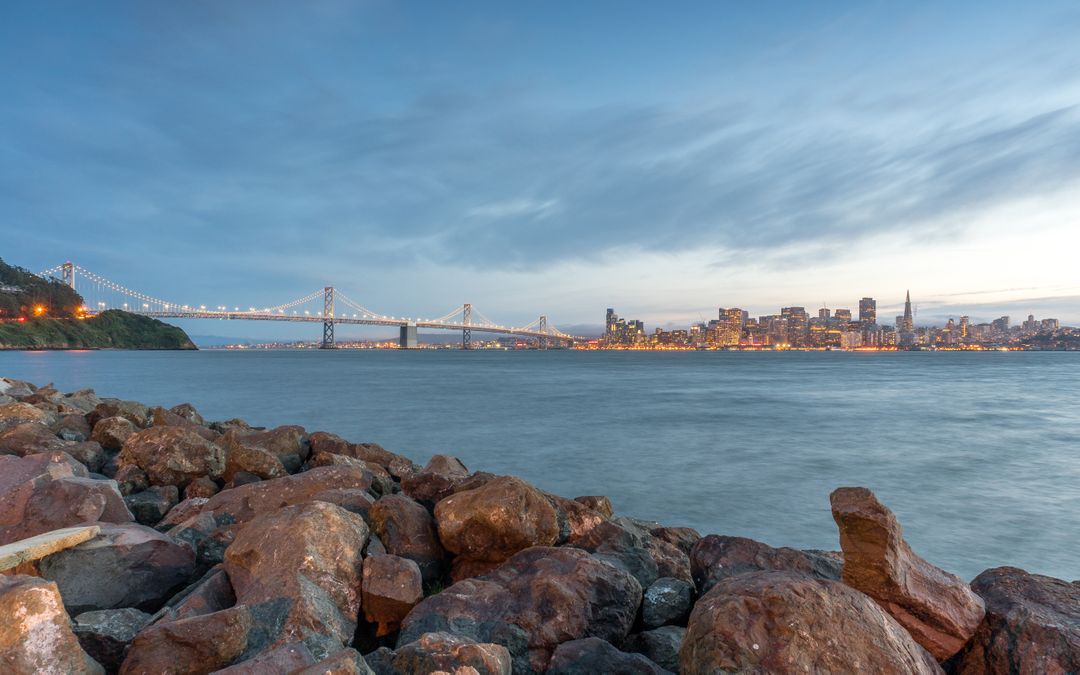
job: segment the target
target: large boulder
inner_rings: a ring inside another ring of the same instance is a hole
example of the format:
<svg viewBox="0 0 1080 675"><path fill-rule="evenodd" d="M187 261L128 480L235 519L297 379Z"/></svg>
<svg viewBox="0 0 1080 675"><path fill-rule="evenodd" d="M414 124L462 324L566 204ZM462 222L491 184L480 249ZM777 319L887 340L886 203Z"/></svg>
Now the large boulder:
<svg viewBox="0 0 1080 675"><path fill-rule="evenodd" d="M19 402L0 404L0 430L5 430L11 427L30 422L36 422L47 426L55 421L55 417L40 409L27 403Z"/></svg>
<svg viewBox="0 0 1080 675"><path fill-rule="evenodd" d="M221 565L213 568L196 581L169 599L164 606L155 615L155 621L173 621L217 612L236 605L236 597L228 577Z"/></svg>
<svg viewBox="0 0 1080 675"><path fill-rule="evenodd" d="M119 523L132 522L132 518L114 481L89 479L84 466L64 452L26 456L0 455L0 545L10 543L52 530L68 527L91 521L101 521Z"/></svg>
<svg viewBox="0 0 1080 675"><path fill-rule="evenodd" d="M623 570L602 562L581 549L534 547L520 552L486 575L456 583L440 593L428 597L411 611L403 623L398 644L406 644L429 632L449 632L481 642L493 642L506 646L515 659L515 672L543 671L558 643L594 635L612 643L622 640L633 624L641 601L641 587L633 576Z"/></svg>
<svg viewBox="0 0 1080 675"><path fill-rule="evenodd" d="M37 673L48 674L98 675L104 672L103 668L84 651L72 630L56 584L38 578L23 576L0 576L0 649L0 669L13 675Z"/></svg>
<svg viewBox="0 0 1080 675"><path fill-rule="evenodd" d="M105 449L112 451L119 451L127 439L139 430L128 418L117 416L100 419L93 427L90 439L97 442Z"/></svg>
<svg viewBox="0 0 1080 675"><path fill-rule="evenodd" d="M932 656L870 598L841 583L786 571L764 571L734 575L716 584L694 607L680 652L680 672L686 675L723 672L818 673L866 672L928 674L943 672Z"/></svg>
<svg viewBox="0 0 1080 675"><path fill-rule="evenodd" d="M20 424L14 425L0 431L0 454L9 454L21 456L59 451L63 451L70 443L60 438L47 426L39 422L27 422Z"/></svg>
<svg viewBox="0 0 1080 675"><path fill-rule="evenodd" d="M547 671L548 675L592 675L598 673L618 673L622 675L664 675L669 672L639 653L629 653L621 651L609 643L596 637L589 637L561 643L554 651Z"/></svg>
<svg viewBox="0 0 1080 675"><path fill-rule="evenodd" d="M298 474L244 485L221 491L195 507L181 503L156 527L169 532L171 536L189 543L198 551L200 562L208 566L222 561L223 545L247 523L259 515L275 511L284 506L298 504L318 499L324 501L334 497L329 491L337 489L369 489L372 482L371 472L357 467L321 467Z"/></svg>
<svg viewBox="0 0 1080 675"><path fill-rule="evenodd" d="M368 519L373 531L388 553L410 559L417 563L426 582L431 583L441 576L445 553L441 545L432 516L421 504L402 494L381 496L369 509Z"/></svg>
<svg viewBox="0 0 1080 675"><path fill-rule="evenodd" d="M221 440L222 445L232 452L241 447L261 450L277 458L283 467L290 473L297 471L308 458L310 451L308 436L303 427L291 425L260 431L236 429L231 429L224 434Z"/></svg>
<svg viewBox="0 0 1080 675"><path fill-rule="evenodd" d="M162 407L156 407L150 410L151 420L152 426L169 426L183 428L188 430L210 441L216 441L220 438L221 434L201 424L196 423L181 415L175 413Z"/></svg>
<svg viewBox="0 0 1080 675"><path fill-rule="evenodd" d="M911 633L915 640L941 661L955 654L974 633L984 615L983 602L963 580L930 564L914 553L903 538L901 526L894 515L867 488L839 488L831 494L832 513L840 531L840 542L844 555L843 582L870 596Z"/></svg>
<svg viewBox="0 0 1080 675"><path fill-rule="evenodd" d="M982 572L970 585L985 602L986 615L972 638L950 662L950 672L960 675L1006 675L1016 673L1080 673L1080 582L1070 582L1030 573L1014 567L999 567Z"/></svg>
<svg viewBox="0 0 1080 675"><path fill-rule="evenodd" d="M303 643L291 643L264 651L251 658L214 672L214 675L262 675L266 673L282 673L291 674L315 663L314 657Z"/></svg>
<svg viewBox="0 0 1080 675"><path fill-rule="evenodd" d="M145 472L153 485L174 485L181 489L194 480L203 476L220 477L225 467L225 454L221 447L188 430L178 427L152 427L130 436L124 443L119 459L120 465L135 465Z"/></svg>
<svg viewBox="0 0 1080 675"><path fill-rule="evenodd" d="M775 548L748 538L716 535L707 535L693 544L690 554L690 563L693 580L700 594L706 593L717 583L736 575L759 571L776 570L797 572L824 579L840 580L842 563L835 558L825 555L788 548Z"/></svg>
<svg viewBox="0 0 1080 675"><path fill-rule="evenodd" d="M151 615L133 608L123 608L86 612L73 618L72 627L83 649L109 672L117 672L127 652L128 647L139 631L147 625L151 619Z"/></svg>
<svg viewBox="0 0 1080 675"><path fill-rule="evenodd" d="M458 492L439 501L434 511L440 540L448 551L468 559L491 562L501 562L519 551L534 546L548 546L555 543L559 529L555 510L541 492L527 483L515 477L505 476L496 478L475 489Z"/></svg>
<svg viewBox="0 0 1080 675"><path fill-rule="evenodd" d="M288 475L288 471L276 455L260 447L231 441L226 447L226 463L222 478L226 481L233 481L237 474L241 472L246 472L257 476L261 479L269 479L282 477Z"/></svg>
<svg viewBox="0 0 1080 675"><path fill-rule="evenodd" d="M401 483L402 490L410 497L422 503L432 506L455 491L456 486L465 479L469 477L469 471L461 461L454 457L442 454L433 456L422 470L402 478Z"/></svg>
<svg viewBox="0 0 1080 675"><path fill-rule="evenodd" d="M61 592L65 605L73 616L89 611L130 607L150 612L156 611L170 596L189 582L195 568L194 554L191 549L150 528L132 523L122 525L99 523L102 532L93 539L39 560L38 567L43 578L56 582Z"/></svg>
<svg viewBox="0 0 1080 675"><path fill-rule="evenodd" d="M126 418L139 428L145 428L150 420L150 407L136 401L130 401L108 398L101 401L86 417L93 426L101 419L118 416Z"/></svg>
<svg viewBox="0 0 1080 675"><path fill-rule="evenodd" d="M623 517L602 522L574 541L573 545L594 553L598 558L627 570L636 577L644 589L661 577L671 577L691 582L690 559L679 548L651 535L648 528L637 522Z"/></svg>
<svg viewBox="0 0 1080 675"><path fill-rule="evenodd" d="M317 658L322 658L351 641L354 633L361 600L362 562L361 554L369 534L367 526L362 518L334 505L323 502L313 502L283 508L257 518L246 525L225 552L225 568L240 604L257 604L285 599L288 604L287 616L271 646L278 646L293 641L303 641Z"/></svg>
<svg viewBox="0 0 1080 675"><path fill-rule="evenodd" d="M384 635L394 632L411 609L423 599L423 579L419 568L414 561L393 555L378 555L366 558L363 563L362 602L364 616L368 622L379 624L379 634Z"/></svg>
<svg viewBox="0 0 1080 675"><path fill-rule="evenodd" d="M162 673L173 675L197 675L214 671L254 654L262 644L252 609L245 606L238 606L216 612L173 621L158 622L143 630L135 637L119 672L123 675L151 675Z"/></svg>
<svg viewBox="0 0 1080 675"><path fill-rule="evenodd" d="M512 663L509 652L501 645L489 643L478 643L471 639L448 633L436 632L421 635L415 640L398 648L391 659L394 673L476 673L480 675L511 675Z"/></svg>

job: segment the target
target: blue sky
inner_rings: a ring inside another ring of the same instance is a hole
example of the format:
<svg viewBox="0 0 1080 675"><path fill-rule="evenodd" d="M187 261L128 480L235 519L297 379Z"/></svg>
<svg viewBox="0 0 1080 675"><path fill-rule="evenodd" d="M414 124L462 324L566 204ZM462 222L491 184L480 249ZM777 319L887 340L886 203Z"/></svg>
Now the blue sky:
<svg viewBox="0 0 1080 675"><path fill-rule="evenodd" d="M1080 9L1073 3L572 3L399 3L373 2L255 2L7 3L0 11L0 257L40 270L68 259L154 296L189 303L269 306L332 283L369 307L392 315L439 315L466 301L504 323L525 323L544 311L560 326L598 325L607 305L656 325L680 325L734 304L763 315L785 305L855 307L863 295L877 296L883 316L897 309L909 287L926 322L966 313L977 319L1034 313L1080 324L1080 278L1075 271L1080 232ZM282 334L282 325L191 326L190 331L260 336Z"/></svg>

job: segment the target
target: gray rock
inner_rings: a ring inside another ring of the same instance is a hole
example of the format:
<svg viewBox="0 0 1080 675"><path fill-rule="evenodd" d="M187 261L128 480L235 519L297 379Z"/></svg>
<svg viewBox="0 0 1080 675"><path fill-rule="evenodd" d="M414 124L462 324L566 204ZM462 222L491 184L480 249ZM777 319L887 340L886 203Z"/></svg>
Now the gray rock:
<svg viewBox="0 0 1080 675"><path fill-rule="evenodd" d="M692 606L694 587L687 582L669 577L659 579L647 588L644 593L642 611L643 623L648 627L653 628L669 624L684 623Z"/></svg>
<svg viewBox="0 0 1080 675"><path fill-rule="evenodd" d="M172 507L179 502L179 489L171 484L166 486L152 486L143 491L128 495L123 499L138 523L152 527L162 520Z"/></svg>
<svg viewBox="0 0 1080 675"><path fill-rule="evenodd" d="M110 672L115 672L120 666L128 647L135 636L150 621L151 615L133 608L92 611L80 614L74 618L72 627L75 634L84 650Z"/></svg>
<svg viewBox="0 0 1080 675"><path fill-rule="evenodd" d="M195 556L191 549L148 527L131 523L119 525L100 522L101 532L96 538L42 559L38 565L42 577L57 583L66 608L72 616L95 610L134 607L144 611L155 611L178 590L187 584L195 569Z"/></svg>
<svg viewBox="0 0 1080 675"><path fill-rule="evenodd" d="M624 650L642 654L660 666L673 672L679 670L679 652L686 630L682 627L669 625L635 634L628 637L622 646Z"/></svg>
<svg viewBox="0 0 1080 675"><path fill-rule="evenodd" d="M594 637L563 642L555 650L546 672L550 675L592 675L598 673L616 673L628 675L661 675L668 672L641 654L622 652L609 643Z"/></svg>

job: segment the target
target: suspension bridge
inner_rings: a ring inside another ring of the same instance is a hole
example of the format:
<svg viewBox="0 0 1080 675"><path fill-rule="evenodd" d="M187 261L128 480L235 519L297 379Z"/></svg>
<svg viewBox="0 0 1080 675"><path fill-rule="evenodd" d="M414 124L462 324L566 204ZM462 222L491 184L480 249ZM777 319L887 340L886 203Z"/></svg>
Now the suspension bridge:
<svg viewBox="0 0 1080 675"><path fill-rule="evenodd" d="M66 262L42 272L40 276L58 280L76 290L84 299L83 313L91 317L112 308L154 318L274 321L322 323L322 348L331 349L335 347L335 325L365 325L399 327L399 345L403 348L417 348L417 330L435 329L461 332L463 350L472 348L472 332L507 335L536 340L540 349L553 345L566 346L585 339L562 332L542 314L528 324L518 327L499 324L491 320L469 303L464 303L446 314L435 318L424 318L391 316L373 311L354 301L333 286L327 286L292 301L269 307L249 307L176 303L154 297L122 285L70 262Z"/></svg>

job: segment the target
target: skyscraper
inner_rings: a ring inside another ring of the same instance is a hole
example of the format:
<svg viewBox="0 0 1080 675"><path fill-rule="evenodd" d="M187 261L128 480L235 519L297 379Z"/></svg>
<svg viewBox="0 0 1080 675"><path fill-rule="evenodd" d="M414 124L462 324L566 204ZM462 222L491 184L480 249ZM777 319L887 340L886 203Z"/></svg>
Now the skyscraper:
<svg viewBox="0 0 1080 675"><path fill-rule="evenodd" d="M870 297L865 297L860 300L859 307L859 322L866 326L870 326L877 323L876 306L876 301Z"/></svg>
<svg viewBox="0 0 1080 675"><path fill-rule="evenodd" d="M902 330L909 331L913 331L914 329L913 315L910 297L910 291L908 291L906 296Z"/></svg>

